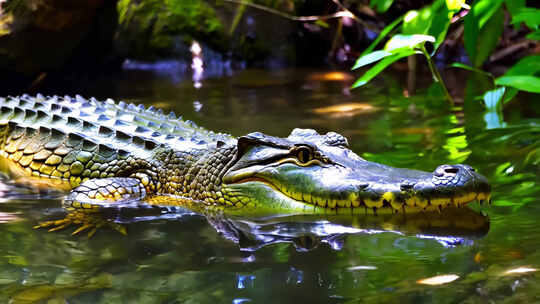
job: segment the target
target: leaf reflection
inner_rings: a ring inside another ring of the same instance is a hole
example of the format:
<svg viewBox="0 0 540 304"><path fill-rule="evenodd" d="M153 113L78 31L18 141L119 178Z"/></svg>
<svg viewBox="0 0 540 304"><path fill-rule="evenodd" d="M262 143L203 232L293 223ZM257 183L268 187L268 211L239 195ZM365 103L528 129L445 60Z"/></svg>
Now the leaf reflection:
<svg viewBox="0 0 540 304"><path fill-rule="evenodd" d="M440 285L449 283L454 281L458 279L459 277L460 276L454 274L450 274L448 275L443 275L422 279L417 281L418 284L431 285Z"/></svg>
<svg viewBox="0 0 540 304"><path fill-rule="evenodd" d="M534 268L528 267L518 267L506 271L502 274L505 275L522 274L524 273L535 272L539 270Z"/></svg>

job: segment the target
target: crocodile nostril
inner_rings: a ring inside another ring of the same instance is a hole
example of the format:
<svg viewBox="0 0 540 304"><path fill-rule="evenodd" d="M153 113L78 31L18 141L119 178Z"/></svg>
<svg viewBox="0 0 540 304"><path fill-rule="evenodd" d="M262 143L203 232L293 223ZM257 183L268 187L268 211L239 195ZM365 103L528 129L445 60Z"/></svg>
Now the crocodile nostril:
<svg viewBox="0 0 540 304"><path fill-rule="evenodd" d="M357 185L358 191L362 191L366 189L367 187L368 189L369 183L362 183L364 184L359 184Z"/></svg>
<svg viewBox="0 0 540 304"><path fill-rule="evenodd" d="M414 185L415 184L409 183L404 183L400 185L400 189L403 191L405 191L413 189Z"/></svg>
<svg viewBox="0 0 540 304"><path fill-rule="evenodd" d="M455 176L460 170L461 169L459 165L455 166L449 165L442 165L438 167L437 167L433 174L434 174L434 176L442 178L445 177Z"/></svg>
<svg viewBox="0 0 540 304"><path fill-rule="evenodd" d="M459 168L455 167L448 167L444 169L445 174L446 173L453 174L457 174L459 170Z"/></svg>

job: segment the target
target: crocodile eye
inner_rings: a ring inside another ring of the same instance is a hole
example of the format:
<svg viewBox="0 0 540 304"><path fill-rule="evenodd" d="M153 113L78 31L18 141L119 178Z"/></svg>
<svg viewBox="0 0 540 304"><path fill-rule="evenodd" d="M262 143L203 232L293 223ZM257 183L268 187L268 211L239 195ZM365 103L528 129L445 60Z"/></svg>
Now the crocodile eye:
<svg viewBox="0 0 540 304"><path fill-rule="evenodd" d="M312 153L310 149L306 147L298 147L297 151L297 155L296 153L298 160L302 163L306 163L312 159L313 158Z"/></svg>

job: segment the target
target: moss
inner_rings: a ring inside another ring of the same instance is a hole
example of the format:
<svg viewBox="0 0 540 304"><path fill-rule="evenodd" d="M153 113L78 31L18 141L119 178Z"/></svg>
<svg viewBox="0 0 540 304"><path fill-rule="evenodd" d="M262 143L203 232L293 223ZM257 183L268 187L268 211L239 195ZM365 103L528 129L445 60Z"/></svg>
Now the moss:
<svg viewBox="0 0 540 304"><path fill-rule="evenodd" d="M196 40L218 52L232 54L236 58L250 62L262 62L270 57L294 57L295 52L292 48L288 38L296 29L296 24L277 15L255 9L246 9L246 5L238 5L221 1L201 0L119 0L117 5L119 18L119 32L117 36L117 48L122 56L139 59L149 60L166 57L190 59L189 46L192 40ZM299 0L255 0L252 2L258 4L294 15L299 14L295 10L300 7ZM257 22L243 22L248 16Z"/></svg>
<svg viewBox="0 0 540 304"><path fill-rule="evenodd" d="M223 29L224 28L214 9L206 1L182 0L120 0L117 5L119 16L120 31L118 37L120 41L120 49L131 57L151 58L172 55L179 55L180 50L176 44L179 39L186 44L195 39L200 39L215 49L222 50L226 48L227 37Z"/></svg>

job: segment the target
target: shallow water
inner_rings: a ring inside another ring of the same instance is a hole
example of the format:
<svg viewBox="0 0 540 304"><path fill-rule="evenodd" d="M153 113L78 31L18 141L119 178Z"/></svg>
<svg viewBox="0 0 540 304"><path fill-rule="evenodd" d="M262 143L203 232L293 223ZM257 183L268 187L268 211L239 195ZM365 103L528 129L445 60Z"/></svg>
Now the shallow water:
<svg viewBox="0 0 540 304"><path fill-rule="evenodd" d="M53 193L37 195L30 190L0 184L3 198L0 207L0 302L21 303L128 303L378 303L534 302L539 301L540 237L540 192L538 175L540 160L540 110L529 95L523 95L507 106L504 116L486 113L472 96L487 86L483 81L463 74L453 75L455 90L465 105L449 109L435 89L420 87L413 97L403 98L400 73L385 75L371 86L348 92L354 75L325 71L301 70L264 71L249 70L205 78L198 90L189 76L159 67L134 65L125 73L86 87L80 93L84 95L142 103L174 111L204 127L238 136L255 131L286 137L294 127L315 128L320 132L335 131L347 137L353 150L365 158L390 165L431 171L441 163L467 163L489 178L493 187L493 205L484 207L475 202L464 214L460 211L448 221L443 215L433 214L407 218L366 215L334 217L296 217L265 220L209 218L179 209L161 216L151 215L125 220L128 236L104 228L91 238L70 235L73 229L53 233L31 229L38 221L61 217L60 198ZM420 280L443 275L435 285L420 284Z"/></svg>

